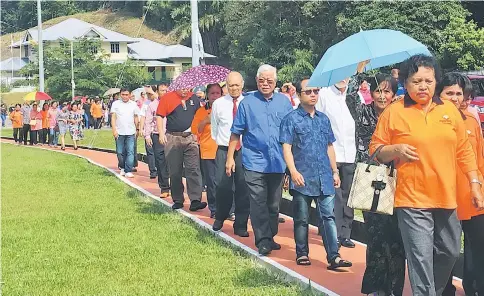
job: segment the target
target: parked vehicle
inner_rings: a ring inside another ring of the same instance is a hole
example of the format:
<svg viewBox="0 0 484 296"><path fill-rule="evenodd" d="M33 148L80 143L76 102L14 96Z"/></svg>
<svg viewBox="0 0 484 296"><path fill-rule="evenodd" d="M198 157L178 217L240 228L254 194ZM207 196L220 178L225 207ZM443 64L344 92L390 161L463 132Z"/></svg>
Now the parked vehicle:
<svg viewBox="0 0 484 296"><path fill-rule="evenodd" d="M471 81L473 85L474 91L474 98L472 102L471 101L471 106L475 107L478 111L481 123L481 127L484 131L484 75L468 75L468 77Z"/></svg>

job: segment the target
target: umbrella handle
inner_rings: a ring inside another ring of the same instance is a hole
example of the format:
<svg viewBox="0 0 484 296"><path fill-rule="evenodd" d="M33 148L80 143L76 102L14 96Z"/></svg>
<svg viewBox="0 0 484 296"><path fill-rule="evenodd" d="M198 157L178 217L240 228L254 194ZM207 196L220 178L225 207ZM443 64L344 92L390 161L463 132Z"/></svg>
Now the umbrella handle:
<svg viewBox="0 0 484 296"><path fill-rule="evenodd" d="M367 61L363 61L359 63L358 62L357 68L357 72L360 73L364 72L364 70L367 64L369 64L370 60L365 60Z"/></svg>

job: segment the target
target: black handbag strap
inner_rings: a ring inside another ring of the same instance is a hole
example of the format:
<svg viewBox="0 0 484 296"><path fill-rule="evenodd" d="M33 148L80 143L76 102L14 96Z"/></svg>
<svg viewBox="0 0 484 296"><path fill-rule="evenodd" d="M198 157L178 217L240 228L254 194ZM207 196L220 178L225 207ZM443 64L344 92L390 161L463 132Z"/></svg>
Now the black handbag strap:
<svg viewBox="0 0 484 296"><path fill-rule="evenodd" d="M380 145L370 157L367 161L367 167L365 171L368 172L370 172L370 167L373 162L375 162L380 163L377 158L378 155L381 150L383 149L385 145ZM394 161L389 162L390 170L389 176L393 177L394 175L395 166L394 165Z"/></svg>

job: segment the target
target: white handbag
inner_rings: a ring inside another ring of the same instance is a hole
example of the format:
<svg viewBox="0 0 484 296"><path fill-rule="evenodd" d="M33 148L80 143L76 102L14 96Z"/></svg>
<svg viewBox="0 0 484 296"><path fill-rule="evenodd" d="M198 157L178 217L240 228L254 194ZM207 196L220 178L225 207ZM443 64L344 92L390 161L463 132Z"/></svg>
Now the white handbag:
<svg viewBox="0 0 484 296"><path fill-rule="evenodd" d="M367 163L357 163L352 185L347 205L351 208L366 211L389 215L393 215L394 205L394 197L396 186L397 171L395 170L393 161L389 167L383 164L375 165L374 161L383 146L380 146L370 157Z"/></svg>

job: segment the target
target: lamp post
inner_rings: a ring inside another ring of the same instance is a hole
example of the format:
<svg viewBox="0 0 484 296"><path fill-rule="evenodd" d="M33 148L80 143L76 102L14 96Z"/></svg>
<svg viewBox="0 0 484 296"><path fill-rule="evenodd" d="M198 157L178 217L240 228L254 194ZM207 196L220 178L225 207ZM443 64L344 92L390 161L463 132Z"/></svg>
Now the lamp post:
<svg viewBox="0 0 484 296"><path fill-rule="evenodd" d="M191 30L192 52L192 67L198 66L200 63L200 55L199 49L198 26L199 26L198 19L198 4L197 0L190 0L191 8Z"/></svg>
<svg viewBox="0 0 484 296"><path fill-rule="evenodd" d="M38 33L38 45L39 57L38 55L39 61L39 90L44 93L44 68L43 53L43 49L42 28L42 23L41 4L41 0L37 0L37 5L38 27L37 29Z"/></svg>
<svg viewBox="0 0 484 296"><path fill-rule="evenodd" d="M75 90L74 73L73 56L74 56L73 45L73 41L70 42L71 56L71 89L72 99L74 99L75 95Z"/></svg>

